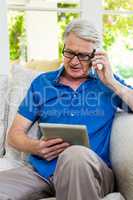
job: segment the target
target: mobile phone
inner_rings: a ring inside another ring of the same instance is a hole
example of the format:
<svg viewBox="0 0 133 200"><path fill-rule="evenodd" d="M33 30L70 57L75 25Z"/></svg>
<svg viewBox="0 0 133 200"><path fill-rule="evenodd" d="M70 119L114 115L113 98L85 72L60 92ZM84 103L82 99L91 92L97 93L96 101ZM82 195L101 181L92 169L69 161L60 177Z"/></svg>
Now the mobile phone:
<svg viewBox="0 0 133 200"><path fill-rule="evenodd" d="M90 72L93 76L95 74L95 70L93 66L92 65L92 61L90 61L89 66ZM91 59L94 58L96 50L95 48L91 57Z"/></svg>
<svg viewBox="0 0 133 200"><path fill-rule="evenodd" d="M97 64L97 66L98 70L102 70L104 66L102 65L104 64ZM92 62L90 63L91 67L92 74L95 74L95 70L92 65ZM99 51L100 49L101 48L97 48L96 50L95 48L94 54L92 58L95 56L95 52Z"/></svg>

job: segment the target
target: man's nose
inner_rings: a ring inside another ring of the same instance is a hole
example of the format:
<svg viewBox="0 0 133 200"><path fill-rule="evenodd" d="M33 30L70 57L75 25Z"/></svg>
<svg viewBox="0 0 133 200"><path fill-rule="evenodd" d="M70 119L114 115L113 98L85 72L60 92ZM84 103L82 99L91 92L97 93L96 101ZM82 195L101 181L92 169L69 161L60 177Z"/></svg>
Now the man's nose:
<svg viewBox="0 0 133 200"><path fill-rule="evenodd" d="M74 65L79 64L79 60L77 56L75 55L71 60L71 64L73 64Z"/></svg>

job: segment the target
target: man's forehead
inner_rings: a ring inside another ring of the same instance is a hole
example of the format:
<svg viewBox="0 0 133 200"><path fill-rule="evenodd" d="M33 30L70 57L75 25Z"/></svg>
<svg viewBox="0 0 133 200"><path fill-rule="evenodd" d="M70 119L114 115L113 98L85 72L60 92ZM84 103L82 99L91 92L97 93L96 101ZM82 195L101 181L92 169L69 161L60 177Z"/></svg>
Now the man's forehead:
<svg viewBox="0 0 133 200"><path fill-rule="evenodd" d="M93 44L87 45L75 44L71 44L67 43L64 45L64 49L78 53L86 53L94 51L92 50L95 49L95 45Z"/></svg>

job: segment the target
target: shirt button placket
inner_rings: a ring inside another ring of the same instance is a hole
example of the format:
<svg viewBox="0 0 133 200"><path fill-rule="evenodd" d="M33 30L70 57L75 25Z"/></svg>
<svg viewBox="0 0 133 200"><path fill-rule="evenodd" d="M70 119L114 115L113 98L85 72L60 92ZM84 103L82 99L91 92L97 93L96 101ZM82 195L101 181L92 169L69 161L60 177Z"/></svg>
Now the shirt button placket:
<svg viewBox="0 0 133 200"><path fill-rule="evenodd" d="M71 113L72 118L74 115L74 113Z"/></svg>
<svg viewBox="0 0 133 200"><path fill-rule="evenodd" d="M73 96L73 98L76 98L77 97L77 93L74 93ZM72 117L76 115L72 112L71 113L70 115L72 116Z"/></svg>

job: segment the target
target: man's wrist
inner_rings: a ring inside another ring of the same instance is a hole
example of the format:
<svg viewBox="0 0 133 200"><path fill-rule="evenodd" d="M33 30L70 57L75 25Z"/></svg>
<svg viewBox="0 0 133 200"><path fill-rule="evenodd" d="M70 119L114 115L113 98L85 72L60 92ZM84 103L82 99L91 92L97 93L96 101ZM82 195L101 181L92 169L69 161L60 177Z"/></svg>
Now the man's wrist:
<svg viewBox="0 0 133 200"><path fill-rule="evenodd" d="M122 85L115 79L109 84L109 88L113 90L116 94L120 95L122 92Z"/></svg>

